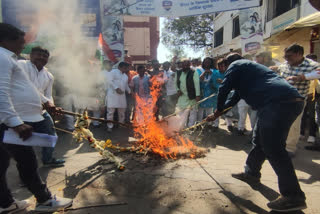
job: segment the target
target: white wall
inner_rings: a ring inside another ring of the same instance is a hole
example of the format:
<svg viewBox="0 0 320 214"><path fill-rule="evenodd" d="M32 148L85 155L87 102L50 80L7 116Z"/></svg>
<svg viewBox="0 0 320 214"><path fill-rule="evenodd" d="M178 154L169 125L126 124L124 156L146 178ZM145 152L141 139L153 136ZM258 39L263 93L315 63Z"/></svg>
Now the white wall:
<svg viewBox="0 0 320 214"><path fill-rule="evenodd" d="M214 23L215 27L215 31L219 30L223 25L224 27L224 37L223 44L216 48L213 48L212 55L213 56L215 57L227 53L232 49L236 50L237 49L241 48L241 43L240 36L239 36L234 39L232 39L232 35L233 23L232 21L239 13L238 9L237 11L232 11L224 12L218 15L215 19ZM301 0L301 5L299 9L300 17L304 17L309 15L318 11L312 7L308 0ZM268 39L271 35L272 25L272 20L270 21L265 23L264 39ZM267 7L267 0L263 0L262 11L262 17L264 18L266 17ZM233 15L232 17L230 16Z"/></svg>
<svg viewBox="0 0 320 214"><path fill-rule="evenodd" d="M223 44L215 48L213 48L212 55L214 57L225 54L226 53L230 51L230 49L236 49L241 48L240 36L236 37L237 38L232 39L233 24L233 19L239 15L239 11L237 10L235 11L230 11L224 12L218 15L214 20L215 32L219 30L222 27L224 27L223 37Z"/></svg>
<svg viewBox="0 0 320 214"><path fill-rule="evenodd" d="M301 0L301 7L300 11L301 17L304 17L316 12L320 12L318 11L314 8L313 8L309 2L309 0Z"/></svg>

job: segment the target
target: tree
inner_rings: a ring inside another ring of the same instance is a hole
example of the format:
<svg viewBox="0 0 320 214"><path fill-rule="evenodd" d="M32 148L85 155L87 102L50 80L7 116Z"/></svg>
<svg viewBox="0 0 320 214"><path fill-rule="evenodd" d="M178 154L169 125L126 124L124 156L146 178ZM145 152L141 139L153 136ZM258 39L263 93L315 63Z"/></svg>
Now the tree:
<svg viewBox="0 0 320 214"><path fill-rule="evenodd" d="M170 51L170 54L165 56L169 59L172 59L175 55L178 59L187 58L187 55L183 47L179 46L173 46L175 47L171 47L167 49Z"/></svg>
<svg viewBox="0 0 320 214"><path fill-rule="evenodd" d="M171 46L172 47L184 46L188 46L197 51L204 48L211 48L213 45L212 41L213 37L214 30L213 25L213 15L208 15L194 16L175 18L166 18L164 22L164 29L163 27L162 32L161 39L162 37L162 42L169 50Z"/></svg>

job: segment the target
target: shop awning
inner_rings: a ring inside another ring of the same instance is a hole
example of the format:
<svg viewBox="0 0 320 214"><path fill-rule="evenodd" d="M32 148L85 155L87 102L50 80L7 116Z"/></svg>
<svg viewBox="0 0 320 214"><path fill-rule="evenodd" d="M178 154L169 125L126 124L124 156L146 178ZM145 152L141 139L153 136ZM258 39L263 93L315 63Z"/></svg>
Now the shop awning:
<svg viewBox="0 0 320 214"><path fill-rule="evenodd" d="M320 25L320 12L317 12L310 15L300 19L291 25L284 29L287 31L294 29L300 28L311 27L318 25Z"/></svg>

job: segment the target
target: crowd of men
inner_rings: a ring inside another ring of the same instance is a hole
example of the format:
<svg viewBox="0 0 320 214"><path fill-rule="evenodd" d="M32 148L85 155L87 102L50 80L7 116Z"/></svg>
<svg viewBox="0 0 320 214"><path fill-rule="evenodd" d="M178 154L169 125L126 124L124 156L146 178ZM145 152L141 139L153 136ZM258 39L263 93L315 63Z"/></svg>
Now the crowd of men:
<svg viewBox="0 0 320 214"><path fill-rule="evenodd" d="M128 59L115 65L106 60L102 63L103 91L104 102L101 109L94 109L93 114L98 117L105 115L108 120L117 120L122 123L129 123L134 119L143 123L140 117L141 113L136 107L138 101L151 106L152 100L151 93L155 86L160 90L154 110L156 121L176 112L189 114L185 126L190 127L201 121L206 120L210 131L215 133L219 128L219 118L223 116L229 131L244 136L246 119L248 112L251 122L253 147L247 158L244 172L232 174L233 177L254 184L259 183L261 175L260 170L265 160L269 161L278 177L281 196L267 205L272 209L279 212L298 210L306 207L306 198L298 182L291 159L295 155L297 142L305 133L306 128L309 127L309 136L307 141L314 144L311 148L317 150L316 139L319 125L316 121L316 104L319 99L317 94L319 74L319 65L313 55L304 56L304 48L296 43L284 49L285 62L277 65L273 62L270 52L261 52L254 56L254 60L245 59L239 53L231 53L224 57L215 58L207 57L202 60L179 59L175 58L161 64L156 59L147 64L134 67ZM45 66L50 56L49 51L41 47L32 48L30 60L18 59L24 45L24 32L8 24L0 23L0 60L1 64L0 91L0 213L21 210L28 206L28 202L15 200L7 186L6 173L11 156L16 160L21 180L37 199L36 210L50 212L72 205L72 199L53 197L39 176L36 156L32 147L3 143L2 139L6 129L11 128L25 141L35 132L56 135L53 121L50 115L58 114L61 109L55 106L52 92L54 77ZM42 147L42 161L44 165L62 166L65 160L53 158L53 148ZM112 132L115 127L113 123L107 123L107 131ZM73 125L73 118L69 116L68 121ZM237 117L237 130L233 127ZM95 127L100 123L94 123Z"/></svg>

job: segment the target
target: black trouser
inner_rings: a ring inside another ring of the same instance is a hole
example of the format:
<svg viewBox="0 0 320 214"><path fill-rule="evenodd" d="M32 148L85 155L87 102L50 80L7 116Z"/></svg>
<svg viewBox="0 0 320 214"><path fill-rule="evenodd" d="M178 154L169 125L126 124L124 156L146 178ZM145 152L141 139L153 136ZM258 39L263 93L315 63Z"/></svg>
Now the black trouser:
<svg viewBox="0 0 320 214"><path fill-rule="evenodd" d="M313 97L308 97L304 111L301 122L300 133L300 134L304 136L306 128L309 127L309 136L311 136L316 137L316 134L318 130L318 126L315 120L315 111L316 99L312 100Z"/></svg>
<svg viewBox="0 0 320 214"><path fill-rule="evenodd" d="M301 189L291 160L286 149L286 141L291 125L302 111L305 102L292 102L290 103L271 103L258 110L257 121L253 134L252 144L254 145L248 156L246 163L246 172L257 177L261 177L260 171L263 163L267 158L278 177L278 183L280 192L283 196L292 197L305 198L305 196Z"/></svg>
<svg viewBox="0 0 320 214"><path fill-rule="evenodd" d="M6 172L9 166L11 156L17 163L17 168L20 176L23 182L27 187L31 193L33 193L39 203L42 203L46 201L51 198L51 193L47 188L46 184L42 182L38 170L38 166L36 156L32 147L30 146L23 146L19 145L7 144L2 143L3 136L4 130L7 128L1 123L0 132L0 207L4 208L10 206L14 200L13 199L11 192L8 187L6 177ZM42 132L43 126L42 121L35 123L27 123L33 127L35 132L44 133Z"/></svg>

